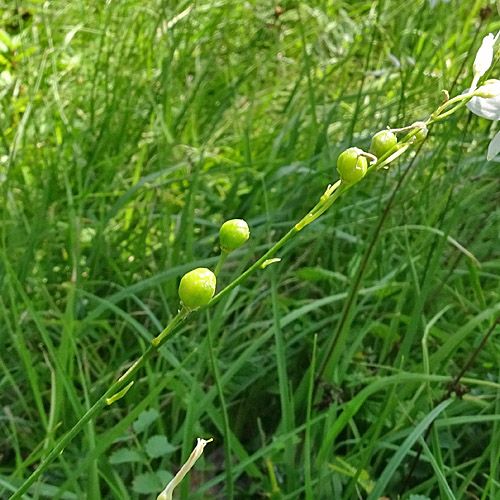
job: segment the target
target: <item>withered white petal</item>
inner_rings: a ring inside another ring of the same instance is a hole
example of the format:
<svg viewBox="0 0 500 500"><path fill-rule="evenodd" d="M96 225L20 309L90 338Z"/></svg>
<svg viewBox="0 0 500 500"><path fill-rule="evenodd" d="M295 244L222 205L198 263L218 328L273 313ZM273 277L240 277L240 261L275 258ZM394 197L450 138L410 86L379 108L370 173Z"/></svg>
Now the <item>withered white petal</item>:
<svg viewBox="0 0 500 500"><path fill-rule="evenodd" d="M157 500L172 500L172 495L175 488L178 485L200 457L201 456L206 445L212 441L212 439L206 440L197 437L197 444L186 462L179 471L157 498Z"/></svg>

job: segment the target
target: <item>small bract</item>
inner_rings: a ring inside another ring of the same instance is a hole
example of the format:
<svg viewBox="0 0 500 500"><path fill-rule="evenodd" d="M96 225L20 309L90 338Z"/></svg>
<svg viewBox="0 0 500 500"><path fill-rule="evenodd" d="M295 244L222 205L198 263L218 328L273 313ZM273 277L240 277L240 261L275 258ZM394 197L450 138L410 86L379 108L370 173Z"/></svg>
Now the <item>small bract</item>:
<svg viewBox="0 0 500 500"><path fill-rule="evenodd" d="M367 172L367 161L366 157L362 156L363 151L355 147L351 147L340 154L337 161L337 170L342 181L346 184L353 184L361 180Z"/></svg>
<svg viewBox="0 0 500 500"><path fill-rule="evenodd" d="M193 310L207 304L211 299L215 293L216 285L216 278L213 272L206 268L197 268L185 274L181 280L178 291L180 299L183 305L189 309Z"/></svg>
<svg viewBox="0 0 500 500"><path fill-rule="evenodd" d="M249 239L250 231L247 222L241 219L233 219L225 222L221 227L219 233L221 247L225 252L230 252L239 248Z"/></svg>
<svg viewBox="0 0 500 500"><path fill-rule="evenodd" d="M392 131L388 130L382 130L374 135L372 139L370 149L373 154L378 158L382 157L389 151L396 146L397 142L397 137Z"/></svg>

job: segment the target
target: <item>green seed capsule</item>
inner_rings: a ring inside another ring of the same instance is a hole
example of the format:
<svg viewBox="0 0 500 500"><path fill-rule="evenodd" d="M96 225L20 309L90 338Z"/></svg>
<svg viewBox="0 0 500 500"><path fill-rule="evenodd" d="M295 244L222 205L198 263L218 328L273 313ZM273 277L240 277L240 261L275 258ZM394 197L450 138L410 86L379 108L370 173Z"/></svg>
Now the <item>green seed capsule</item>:
<svg viewBox="0 0 500 500"><path fill-rule="evenodd" d="M216 287L216 278L212 271L206 268L197 268L185 274L182 278L179 287L178 293L183 305L190 309L195 309L208 303L214 295Z"/></svg>
<svg viewBox="0 0 500 500"><path fill-rule="evenodd" d="M378 158L382 157L397 144L397 139L396 135L392 132L388 130L384 130L375 134L372 139L370 149L373 154Z"/></svg>
<svg viewBox="0 0 500 500"><path fill-rule="evenodd" d="M250 233L249 227L245 221L241 219L234 219L226 221L221 227L219 233L220 239L220 244L222 249L227 252L230 252L239 248L249 239Z"/></svg>
<svg viewBox="0 0 500 500"><path fill-rule="evenodd" d="M414 137L414 144L419 144L424 141L428 134L428 129L425 124L422 123L422 124L421 128L420 126Z"/></svg>
<svg viewBox="0 0 500 500"><path fill-rule="evenodd" d="M342 181L346 184L353 184L361 180L367 172L367 158L361 155L362 151L357 148L353 147L346 150L338 157L337 164L337 170L340 175Z"/></svg>

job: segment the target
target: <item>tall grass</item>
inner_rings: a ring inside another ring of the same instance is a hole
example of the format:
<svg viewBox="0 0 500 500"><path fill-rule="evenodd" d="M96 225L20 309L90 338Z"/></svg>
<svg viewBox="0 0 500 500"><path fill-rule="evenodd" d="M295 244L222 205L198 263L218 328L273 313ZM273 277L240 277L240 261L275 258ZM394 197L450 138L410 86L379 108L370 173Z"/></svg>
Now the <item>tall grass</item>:
<svg viewBox="0 0 500 500"><path fill-rule="evenodd" d="M221 287L230 282L298 220L336 176L334 165L339 152L354 144L367 149L374 131L422 119L439 104L443 87L460 92L470 84L472 59L481 37L500 28L498 15L480 22L483 1L440 3L432 12L425 1L265 2L79 1L13 2L3 4L0 67L10 81L0 87L0 236L0 498L8 498L90 406L176 313L179 277L196 266L216 266L218 228L225 218L244 217L253 232L247 245L229 257L219 276ZM147 363L133 387L76 437L24 498L131 500L157 494L192 450L196 436L214 437L188 483L182 484L180 498L397 498L420 446L423 451L403 497L497 499L499 494L499 347L496 329L462 380L465 394L441 405L437 403L499 314L499 163L484 160L492 123L461 112L437 126L415 160L400 160L400 168L370 176L279 252L281 261L254 275L204 315L184 324L176 338ZM320 380L314 380L336 333L341 336ZM436 421L427 441L422 440L429 422Z"/></svg>

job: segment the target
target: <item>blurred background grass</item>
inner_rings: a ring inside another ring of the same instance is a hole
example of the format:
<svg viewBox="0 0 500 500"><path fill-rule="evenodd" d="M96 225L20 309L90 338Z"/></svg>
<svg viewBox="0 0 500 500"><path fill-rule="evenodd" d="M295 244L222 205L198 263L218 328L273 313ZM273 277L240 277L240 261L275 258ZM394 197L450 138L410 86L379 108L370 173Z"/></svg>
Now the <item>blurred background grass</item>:
<svg viewBox="0 0 500 500"><path fill-rule="evenodd" d="M336 180L336 156L351 144L367 149L373 133L387 126L400 127L426 117L442 100L441 88L460 93L470 84L472 60L483 36L500 28L499 14L484 1L439 3L433 11L424 0L274 2L94 0L12 1L1 4L0 59L0 237L0 498L8 498L63 434L176 313L178 279L192 267L216 265L218 228L226 218L246 218L253 232L249 243L229 258L219 278L219 288L232 280L314 205L328 184ZM398 191L378 236L373 232L408 162L365 179L278 254L282 260L254 276L211 311L184 322L178 334L143 371L133 388L78 436L25 498L152 499L190 452L197 436L215 437L187 483L181 487L180 498L366 499L376 482L389 477L381 493L395 499L418 447L404 449L404 458L394 466L391 459L420 422L425 419L499 313L499 166L484 159L495 124L469 115L465 109L436 127ZM500 343L494 335L466 375L467 392L440 415L404 498L499 498ZM313 401L307 405L314 338L317 334L316 368L324 361L361 264L372 241L374 246L355 299ZM429 374L423 362L422 337L428 334ZM230 443L232 467L228 475L223 442ZM215 371L209 355L208 327L215 356ZM355 410L347 403L356 396L364 401ZM221 398L214 383L217 374L225 397Z"/></svg>

